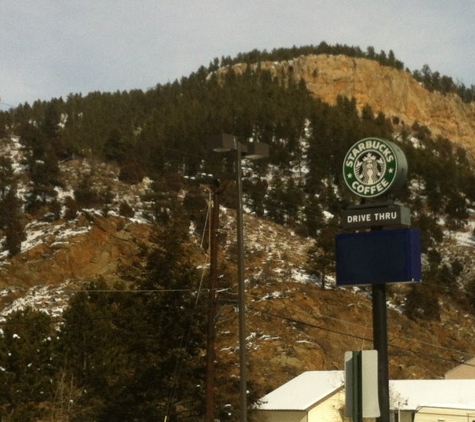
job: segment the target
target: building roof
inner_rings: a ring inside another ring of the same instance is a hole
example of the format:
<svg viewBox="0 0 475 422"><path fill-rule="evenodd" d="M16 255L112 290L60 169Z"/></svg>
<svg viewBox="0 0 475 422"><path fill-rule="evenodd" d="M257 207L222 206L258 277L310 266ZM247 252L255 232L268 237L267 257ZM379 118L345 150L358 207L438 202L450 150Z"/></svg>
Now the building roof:
<svg viewBox="0 0 475 422"><path fill-rule="evenodd" d="M434 407L457 407L462 405L472 407L475 403L475 379L439 379L437 380L394 380L390 381L390 400L391 408L396 409L399 407L402 410L415 410L419 407L423 406Z"/></svg>
<svg viewBox="0 0 475 422"><path fill-rule="evenodd" d="M390 380L390 409L410 410L415 411L421 406L431 407L457 408L461 407L475 409L475 379L440 379L436 380ZM345 375L344 371L306 371L265 396L259 402L257 408L261 410L286 410L303 411L307 410L328 396L335 393L343 387Z"/></svg>
<svg viewBox="0 0 475 422"><path fill-rule="evenodd" d="M475 410L475 403L469 404L470 403L464 404L442 403L438 403L440 404L423 405L417 408L417 412L421 412L421 410L426 409L443 409L471 411L471 415Z"/></svg>
<svg viewBox="0 0 475 422"><path fill-rule="evenodd" d="M291 410L304 411L310 408L324 398L340 389L344 386L344 371L307 371L298 376L260 399L257 408L261 410Z"/></svg>

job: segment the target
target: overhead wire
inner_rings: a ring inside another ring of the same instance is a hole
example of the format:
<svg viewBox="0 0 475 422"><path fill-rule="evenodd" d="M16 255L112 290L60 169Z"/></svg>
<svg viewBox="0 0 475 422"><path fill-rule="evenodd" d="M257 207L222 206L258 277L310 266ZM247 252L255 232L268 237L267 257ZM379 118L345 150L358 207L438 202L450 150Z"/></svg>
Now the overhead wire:
<svg viewBox="0 0 475 422"><path fill-rule="evenodd" d="M299 319L278 313L261 309L249 304L248 308L256 312L292 323L323 331L368 342L372 342L371 338L350 332L346 332L333 328L322 325L313 324ZM414 348L409 348L397 345L391 340L388 346L405 352L414 354L426 359L437 360L453 363L466 365L475 367L475 364L471 364L460 359L451 358L447 358L440 355L421 351ZM443 350L454 354L465 355L468 357L474 356L471 353L457 349L447 347L413 338L398 336L398 338L416 343L435 349ZM319 316L311 315L315 318L320 318L333 320L348 325L352 325L366 330L367 327L350 321L322 314L317 315ZM183 363L178 361L174 371L174 375L175 379L180 375ZM108 293L112 292L119 293L125 292L122 290L92 290L95 292ZM170 401L175 395L179 383L175 382L170 395ZM111 318L110 316L92 318L92 320L106 320ZM142 292L158 292L162 293L162 290L145 290ZM9 322L1 322L0 326L7 324ZM181 337L183 341L188 335ZM10 315L3 315L5 319ZM127 291L131 293L137 293L134 291ZM26 320L23 324L29 324ZM61 322L60 319L55 322ZM178 290L183 292L183 289Z"/></svg>
<svg viewBox="0 0 475 422"><path fill-rule="evenodd" d="M284 315L264 310L254 307L251 304L248 308L261 313L302 325L308 326L312 328L317 328L329 332L365 341L371 342L372 339L354 334L326 327L320 325L316 325ZM457 349L447 347L413 338L398 335L398 338L427 346L433 349L438 349L463 355L472 355L471 353ZM352 325L363 329L367 329L367 327L361 325L350 321L322 314L317 316L311 315L315 318L320 318L333 320L346 325ZM391 347L406 351L412 353L420 354L423 352L417 352L413 349L408 349L394 344L390 344ZM459 362L458 360L445 358L435 355L426 353L423 355L452 362ZM231 292L227 289L228 293L231 294L237 295L237 292Z"/></svg>
<svg viewBox="0 0 475 422"><path fill-rule="evenodd" d="M100 290L83 290L88 292L115 293L131 293L152 292L157 293L178 292L199 293L199 290L193 289L158 289L150 290L152 289L144 290L114 290L110 289ZM399 335L399 338L423 344L432 348L437 348L456 353L467 354L469 353L460 350L444 347L433 343L425 342L421 340L413 339ZM350 321L322 314L320 314L316 317L320 318L332 320L343 323L346 325L353 325L356 327L362 327L361 325ZM229 288L222 288L218 292L226 292L231 295L237 296L237 292L233 291ZM440 286L431 283L430 286L438 288ZM284 319L289 318L282 315L275 315ZM264 312L260 309L254 308L255 311ZM307 324L301 321L297 321L301 324ZM366 338L359 338L363 340L369 340ZM77 292L82 290L73 290Z"/></svg>
<svg viewBox="0 0 475 422"><path fill-rule="evenodd" d="M17 107L11 104L6 103L0 100L0 105L6 106L6 107L10 108L14 108Z"/></svg>
<svg viewBox="0 0 475 422"><path fill-rule="evenodd" d="M373 339L355 334L346 332L322 326L313 324L290 317L259 309L253 308L254 310L266 315L288 321L289 322L328 332L369 342L373 342ZM414 349L409 349L390 342L387 346L408 352L432 359L436 359L453 363L461 364L465 362L453 358L449 359L439 355L430 354L426 352L421 352ZM409 339L414 342L421 343L425 345L446 350L451 352L455 352L464 355L474 356L466 352L425 342L422 342L416 339ZM466 363L467 365L475 367L475 364Z"/></svg>

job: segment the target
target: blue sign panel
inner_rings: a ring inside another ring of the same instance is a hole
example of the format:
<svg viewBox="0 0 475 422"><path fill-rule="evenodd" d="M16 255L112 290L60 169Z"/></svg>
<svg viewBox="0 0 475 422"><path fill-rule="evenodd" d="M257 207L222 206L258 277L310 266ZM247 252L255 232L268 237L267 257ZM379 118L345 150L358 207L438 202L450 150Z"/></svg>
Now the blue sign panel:
<svg viewBox="0 0 475 422"><path fill-rule="evenodd" d="M422 278L420 235L419 230L410 228L391 230L380 230L364 232L340 234L336 236L336 284L340 286L349 285L362 285L403 282L420 282Z"/></svg>

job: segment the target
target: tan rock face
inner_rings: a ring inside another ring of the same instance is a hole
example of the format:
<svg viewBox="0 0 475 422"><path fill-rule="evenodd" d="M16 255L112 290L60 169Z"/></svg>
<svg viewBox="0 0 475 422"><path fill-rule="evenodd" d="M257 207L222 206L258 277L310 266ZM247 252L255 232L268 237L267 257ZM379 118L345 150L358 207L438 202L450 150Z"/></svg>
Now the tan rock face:
<svg viewBox="0 0 475 422"><path fill-rule="evenodd" d="M140 242L146 242L150 233L151 226L143 224L126 223L123 219L111 217L107 218L95 216L86 223L90 227L86 232L69 237L62 242L57 242L54 237L49 238L45 235L42 242L31 249L14 257L9 264L0 268L0 287L15 286L28 287L45 284L59 284L67 280L73 280L92 281L98 277L113 280L118 278L119 268L123 265L128 267L139 260L138 253Z"/></svg>
<svg viewBox="0 0 475 422"><path fill-rule="evenodd" d="M374 60L352 58L341 55L310 55L299 57L290 61L278 62L265 62L260 64L261 68L269 70L276 77L291 77L297 80L304 79L308 88L315 96L330 104L334 104L338 96L354 97L360 110L366 105L370 105L375 113L382 111L389 118L396 116L407 125L411 125L416 121L420 124L428 127L435 136L440 135L466 148L475 156L475 103L466 104L456 95L444 96L437 92L429 92L414 79L410 73L381 65ZM244 65L236 65L232 68L239 73L244 70Z"/></svg>

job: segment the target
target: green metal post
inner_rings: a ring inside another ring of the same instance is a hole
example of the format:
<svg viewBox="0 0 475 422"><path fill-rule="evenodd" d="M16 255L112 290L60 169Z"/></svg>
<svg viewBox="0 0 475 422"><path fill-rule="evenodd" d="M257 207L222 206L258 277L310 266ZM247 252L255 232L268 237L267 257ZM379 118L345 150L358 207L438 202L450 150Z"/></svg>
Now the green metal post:
<svg viewBox="0 0 475 422"><path fill-rule="evenodd" d="M352 402L353 406L352 413L354 422L362 422L363 420L362 413L363 415L362 406L362 356L361 351L352 351L352 368L353 398Z"/></svg>

